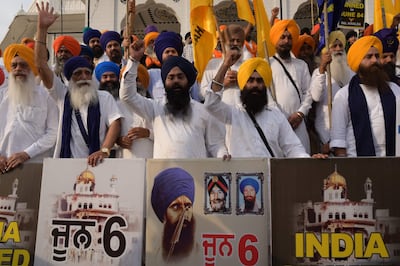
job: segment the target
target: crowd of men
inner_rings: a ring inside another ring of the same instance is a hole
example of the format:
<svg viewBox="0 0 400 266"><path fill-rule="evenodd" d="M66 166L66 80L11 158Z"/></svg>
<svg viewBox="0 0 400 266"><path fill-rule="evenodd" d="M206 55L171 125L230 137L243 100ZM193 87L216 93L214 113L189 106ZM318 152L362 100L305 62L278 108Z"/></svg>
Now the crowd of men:
<svg viewBox="0 0 400 266"><path fill-rule="evenodd" d="M399 45L397 33L400 16L395 16L392 27L382 29L371 35L362 37L350 43L343 32L335 30L329 34L327 48L318 53L315 38L301 31L295 21L275 19L269 35L277 53L269 58L256 57L256 43L248 38L252 27L244 27L234 24L223 27L218 46L221 51L215 53L205 69L201 82L197 82L197 71L193 64L193 46L189 32L184 38L178 33L167 31L159 32L154 25L148 25L143 40L135 36L126 36L115 31L101 31L89 28L85 29L82 36L83 44L71 36L59 36L53 41L52 51L55 55L55 65L49 66L48 30L58 17L51 5L37 2L38 15L37 30L34 40L8 45L3 55L7 79L0 92L0 171L4 173L27 161L41 161L44 157L75 158L87 158L89 165L96 166L105 158L184 158L303 157L326 158L330 156L395 156L396 126L396 105L400 95L400 79L396 74L396 56Z"/></svg>

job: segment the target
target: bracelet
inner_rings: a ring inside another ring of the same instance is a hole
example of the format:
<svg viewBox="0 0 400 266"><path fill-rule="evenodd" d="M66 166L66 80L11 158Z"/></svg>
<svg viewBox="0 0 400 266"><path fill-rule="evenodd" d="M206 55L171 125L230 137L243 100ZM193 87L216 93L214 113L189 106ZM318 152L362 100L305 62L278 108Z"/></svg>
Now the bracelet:
<svg viewBox="0 0 400 266"><path fill-rule="evenodd" d="M36 40L35 41L35 42L45 45L47 45L47 43L42 41Z"/></svg>
<svg viewBox="0 0 400 266"><path fill-rule="evenodd" d="M303 114L300 112L296 112L297 116L301 118L302 119L304 119L304 114Z"/></svg>
<svg viewBox="0 0 400 266"><path fill-rule="evenodd" d="M221 87L221 88L225 86L223 84L219 82L214 79L213 78L212 83L213 83Z"/></svg>

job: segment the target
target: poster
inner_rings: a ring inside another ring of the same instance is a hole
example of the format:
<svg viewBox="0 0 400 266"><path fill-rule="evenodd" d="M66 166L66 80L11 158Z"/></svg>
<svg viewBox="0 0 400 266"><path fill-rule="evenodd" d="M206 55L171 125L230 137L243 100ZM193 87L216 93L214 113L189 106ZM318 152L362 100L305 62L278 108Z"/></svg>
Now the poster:
<svg viewBox="0 0 400 266"><path fill-rule="evenodd" d="M233 159L229 162L224 162L220 159L210 159L206 160L147 160L147 181L146 248L145 257L146 266L159 265L205 265L209 266L230 265L270 265L270 235L269 208L270 200L268 196L270 188L267 159L257 159L237 160Z"/></svg>
<svg viewBox="0 0 400 266"><path fill-rule="evenodd" d="M400 265L400 214L399 195L400 180L399 176L400 166L398 158L345 158L341 159L318 160L314 159L279 160L271 160L271 175L272 227L273 265L334 265L338 266L363 265Z"/></svg>
<svg viewBox="0 0 400 266"><path fill-rule="evenodd" d="M341 16L339 23L339 27L344 28L359 28L363 29L364 27L365 15L365 7L364 0L347 0L345 3Z"/></svg>
<svg viewBox="0 0 400 266"><path fill-rule="evenodd" d="M35 249L35 243L40 190L42 171L42 165L27 163L5 174L0 175L0 265L32 265L33 261L33 256Z"/></svg>
<svg viewBox="0 0 400 266"><path fill-rule="evenodd" d="M131 160L117 159L107 159L96 167L87 166L87 159L45 159L43 166L43 176L41 192L35 255L35 265L141 265L143 234L145 161L140 159Z"/></svg>

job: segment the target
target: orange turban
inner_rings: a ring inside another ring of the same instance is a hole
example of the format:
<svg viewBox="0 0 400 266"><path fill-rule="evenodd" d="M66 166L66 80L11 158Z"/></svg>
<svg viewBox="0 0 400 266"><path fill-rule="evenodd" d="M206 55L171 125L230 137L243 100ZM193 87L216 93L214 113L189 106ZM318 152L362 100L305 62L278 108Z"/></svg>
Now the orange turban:
<svg viewBox="0 0 400 266"><path fill-rule="evenodd" d="M298 57L300 50L304 43L305 43L312 47L312 51L313 50L315 49L315 42L312 36L311 36L307 34L302 34L304 35L300 35L297 41L293 47L292 49L295 56Z"/></svg>
<svg viewBox="0 0 400 266"><path fill-rule="evenodd" d="M333 31L329 34L328 41L329 47L337 40L338 40L342 43L343 47L346 45L346 38L343 32L339 30L335 30L337 31Z"/></svg>
<svg viewBox="0 0 400 266"><path fill-rule="evenodd" d="M149 44L151 40L155 40L158 36L161 33L157 32L149 32L149 33L145 35L144 40L144 44L146 48Z"/></svg>
<svg viewBox="0 0 400 266"><path fill-rule="evenodd" d="M81 49L79 42L73 37L72 36L64 35L56 38L53 43L53 49L56 54L62 46L66 46L64 47L69 50L73 56L79 56Z"/></svg>
<svg viewBox="0 0 400 266"><path fill-rule="evenodd" d="M287 30L291 34L292 38L292 42L293 46L295 45L299 37L299 27L295 21L293 20L280 20L273 25L270 31L270 38L273 45L276 46L283 33Z"/></svg>
<svg viewBox="0 0 400 266"><path fill-rule="evenodd" d="M267 61L262 58L258 57L254 57L254 58L247 59L240 67L238 71L238 75L237 78L239 87L242 91L244 89L245 85L250 77L253 73L255 71L257 71L259 75L263 78L264 82L267 87L271 84L272 78L272 71Z"/></svg>
<svg viewBox="0 0 400 266"><path fill-rule="evenodd" d="M374 47L378 49L380 55L381 54L382 54L383 49L381 41L377 37L373 36L365 36L359 39L351 45L348 51L347 58L349 66L354 72L357 72L360 64L363 59L371 47Z"/></svg>
<svg viewBox="0 0 400 266"><path fill-rule="evenodd" d="M149 81L150 79L149 74L147 69L144 65L140 64L139 64L138 68L137 72L138 70L137 76L138 74L138 78L142 84L146 91L149 85Z"/></svg>
<svg viewBox="0 0 400 266"><path fill-rule="evenodd" d="M4 64L8 72L11 72L11 62L14 57L17 56L21 57L23 60L27 62L31 70L34 74L35 76L38 75L38 70L36 67L34 60L34 51L30 48L25 45L21 44L11 44L5 49L4 54Z"/></svg>

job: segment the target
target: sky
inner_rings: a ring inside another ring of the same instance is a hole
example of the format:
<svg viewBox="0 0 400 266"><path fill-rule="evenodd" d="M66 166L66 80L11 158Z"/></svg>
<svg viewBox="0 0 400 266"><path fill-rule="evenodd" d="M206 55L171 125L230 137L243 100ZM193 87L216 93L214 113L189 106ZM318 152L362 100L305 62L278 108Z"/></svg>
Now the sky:
<svg viewBox="0 0 400 266"><path fill-rule="evenodd" d="M36 0L8 0L6 1L2 0L4 1L0 9L0 41L2 41L6 34L8 30L8 28L13 20L15 16L21 8L21 4L26 12L34 1Z"/></svg>

